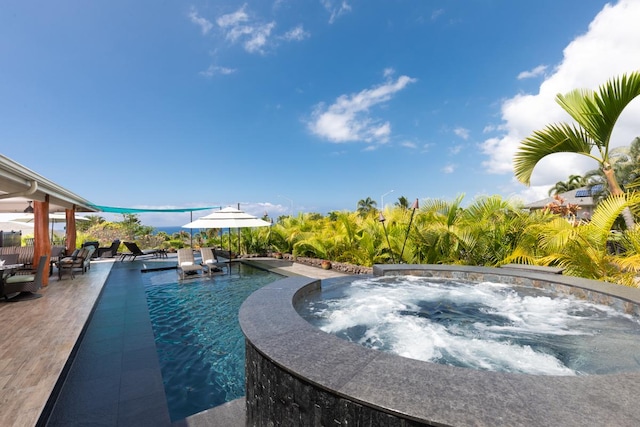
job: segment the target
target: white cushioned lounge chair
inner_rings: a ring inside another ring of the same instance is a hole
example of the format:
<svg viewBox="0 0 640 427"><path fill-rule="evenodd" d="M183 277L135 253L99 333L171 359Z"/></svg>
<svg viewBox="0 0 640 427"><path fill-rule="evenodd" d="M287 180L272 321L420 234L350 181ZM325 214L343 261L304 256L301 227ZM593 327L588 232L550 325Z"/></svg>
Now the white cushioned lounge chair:
<svg viewBox="0 0 640 427"><path fill-rule="evenodd" d="M212 248L202 248L200 249L202 259L200 264L207 269L207 272L211 277L212 273L222 272L221 267L225 264L219 262Z"/></svg>
<svg viewBox="0 0 640 427"><path fill-rule="evenodd" d="M182 279L184 279L186 274L202 272L204 267L199 264L196 264L194 259L193 250L190 248L183 248L177 250L178 260L178 271Z"/></svg>

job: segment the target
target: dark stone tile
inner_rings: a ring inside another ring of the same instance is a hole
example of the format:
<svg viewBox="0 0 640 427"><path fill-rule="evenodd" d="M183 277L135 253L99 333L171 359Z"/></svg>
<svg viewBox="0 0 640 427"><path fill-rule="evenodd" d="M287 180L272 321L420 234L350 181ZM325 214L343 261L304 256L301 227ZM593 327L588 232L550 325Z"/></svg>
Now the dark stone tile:
<svg viewBox="0 0 640 427"><path fill-rule="evenodd" d="M96 318L97 320L113 318L123 318L126 312L126 307L123 305L103 306L99 303L93 314L93 318Z"/></svg>
<svg viewBox="0 0 640 427"><path fill-rule="evenodd" d="M130 371L138 371L147 368L151 368L159 365L157 361L157 352L154 344L153 346L148 346L133 350L122 352L122 370L125 376Z"/></svg>
<svg viewBox="0 0 640 427"><path fill-rule="evenodd" d="M127 351L134 350L146 347L155 347L155 339L153 335L148 333L142 333L140 334L128 334L123 337L123 351Z"/></svg>
<svg viewBox="0 0 640 427"><path fill-rule="evenodd" d="M105 380L90 380L69 384L65 384L47 424L49 426L92 425L116 425L119 402L119 381Z"/></svg>
<svg viewBox="0 0 640 427"><path fill-rule="evenodd" d="M116 311L112 310L103 310L94 312L91 321L90 328L102 327L106 326L110 326L125 325L125 318Z"/></svg>
<svg viewBox="0 0 640 427"><path fill-rule="evenodd" d="M122 336L124 329L124 325L107 325L105 326L97 326L88 328L84 337L82 341L100 341L110 339L114 339Z"/></svg>
<svg viewBox="0 0 640 427"><path fill-rule="evenodd" d="M118 336L116 337L100 340L96 339L88 340L83 340L78 351L78 355L86 354L90 357L111 354L123 351L124 336Z"/></svg>
<svg viewBox="0 0 640 427"><path fill-rule="evenodd" d="M118 425L126 426L147 427L155 427L170 426L171 422L169 413L167 409L166 400L164 391L150 394L140 398L122 401L120 402L118 414Z"/></svg>
<svg viewBox="0 0 640 427"><path fill-rule="evenodd" d="M89 412L86 412L81 409L72 413L56 413L47 421L47 427L112 427L118 425L117 418L118 403L117 402L107 407Z"/></svg>
<svg viewBox="0 0 640 427"><path fill-rule="evenodd" d="M105 354L91 354L87 352L79 352L74 361L71 368L70 374L67 381L71 383L81 383L88 380L101 379L120 378L122 370L122 352L117 352Z"/></svg>
<svg viewBox="0 0 640 427"><path fill-rule="evenodd" d="M151 337L153 337L153 332L151 322L149 321L148 314L146 319L136 319L138 320L128 322L124 324L124 331L125 335L140 335L147 334Z"/></svg>
<svg viewBox="0 0 640 427"><path fill-rule="evenodd" d="M140 263L115 263L98 301L74 360L50 414L47 426L170 426L170 421L146 300L141 278Z"/></svg>
<svg viewBox="0 0 640 427"><path fill-rule="evenodd" d="M127 371L123 376L121 381L120 398L121 401L137 399L155 393L164 392L164 387L160 371L158 369L146 368L144 369Z"/></svg>

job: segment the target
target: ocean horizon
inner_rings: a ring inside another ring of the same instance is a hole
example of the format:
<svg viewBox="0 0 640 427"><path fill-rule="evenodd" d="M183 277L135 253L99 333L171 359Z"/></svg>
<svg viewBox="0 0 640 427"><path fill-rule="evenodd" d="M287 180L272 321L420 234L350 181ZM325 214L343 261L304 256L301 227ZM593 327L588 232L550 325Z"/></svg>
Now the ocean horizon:
<svg viewBox="0 0 640 427"><path fill-rule="evenodd" d="M159 227L154 227L154 231L153 233L154 235L159 233L160 232L164 232L168 234L170 236L176 233L183 231L190 233L191 229L187 228L184 228L180 226L161 226ZM196 234L195 233L200 231L200 229L193 229L193 233ZM220 231L224 234L228 232L226 229L224 229Z"/></svg>
<svg viewBox="0 0 640 427"><path fill-rule="evenodd" d="M152 234L157 234L160 232L165 232L170 236L176 233L183 231L190 232L190 229L186 228L182 228L181 226L163 226L161 227L154 227L154 233Z"/></svg>

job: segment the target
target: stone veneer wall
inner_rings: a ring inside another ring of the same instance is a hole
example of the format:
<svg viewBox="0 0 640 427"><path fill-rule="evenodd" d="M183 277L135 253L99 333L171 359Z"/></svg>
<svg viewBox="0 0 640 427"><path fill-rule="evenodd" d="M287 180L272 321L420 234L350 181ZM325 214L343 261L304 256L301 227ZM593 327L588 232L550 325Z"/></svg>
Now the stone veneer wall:
<svg viewBox="0 0 640 427"><path fill-rule="evenodd" d="M354 401L341 398L332 392L328 392L297 377L280 368L269 359L264 357L247 339L245 360L246 382L246 409L247 425L259 427L279 425L284 426L373 426L400 427L423 427L432 425L402 418L358 404Z"/></svg>

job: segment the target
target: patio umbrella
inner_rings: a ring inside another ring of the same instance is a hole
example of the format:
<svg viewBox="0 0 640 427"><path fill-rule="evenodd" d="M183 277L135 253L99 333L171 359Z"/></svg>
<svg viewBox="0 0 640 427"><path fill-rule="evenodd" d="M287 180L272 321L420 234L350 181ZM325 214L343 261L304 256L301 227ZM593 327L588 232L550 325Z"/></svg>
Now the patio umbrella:
<svg viewBox="0 0 640 427"><path fill-rule="evenodd" d="M53 242L53 228L55 223L66 223L66 214L64 213L55 212L49 214L49 221L51 224L51 239ZM32 223L36 220L34 214L25 213L24 215L17 218L11 219L10 222L27 223ZM76 214L75 215L75 220L86 221L90 219Z"/></svg>
<svg viewBox="0 0 640 427"><path fill-rule="evenodd" d="M198 229L206 229L210 228L221 229L225 228L229 229L234 228L240 229L241 228L270 226L271 223L263 220L232 207L227 207L225 208L214 212L182 226L183 228ZM229 253L231 253L231 248L229 245Z"/></svg>

